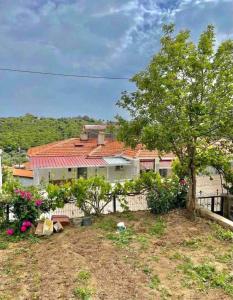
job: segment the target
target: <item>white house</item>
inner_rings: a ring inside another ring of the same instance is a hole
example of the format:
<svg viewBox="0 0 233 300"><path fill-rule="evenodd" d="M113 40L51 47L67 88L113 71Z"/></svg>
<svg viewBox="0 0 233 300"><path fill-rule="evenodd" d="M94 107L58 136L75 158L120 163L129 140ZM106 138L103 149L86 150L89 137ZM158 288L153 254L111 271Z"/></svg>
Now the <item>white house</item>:
<svg viewBox="0 0 233 300"><path fill-rule="evenodd" d="M125 146L124 143L117 141L109 135L105 133L106 126L102 125L85 125L83 132L79 138L72 138L32 148L28 150L29 163L25 168L32 171L32 180L27 178L27 183L31 181L35 186L43 182L46 183L50 182L59 183L63 181L83 177L89 177L99 175L104 176L108 181L112 183L134 178L140 174L140 172L151 170L158 171L163 175L167 175L171 169L171 163L175 156L170 154L160 157L157 151L148 151L142 145L138 145L135 150Z"/></svg>

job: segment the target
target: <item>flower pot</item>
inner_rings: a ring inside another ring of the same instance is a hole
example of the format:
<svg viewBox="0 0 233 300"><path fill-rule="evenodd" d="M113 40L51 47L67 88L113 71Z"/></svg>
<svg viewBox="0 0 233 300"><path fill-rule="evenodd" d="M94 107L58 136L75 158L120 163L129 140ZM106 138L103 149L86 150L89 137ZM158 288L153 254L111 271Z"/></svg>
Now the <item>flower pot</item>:
<svg viewBox="0 0 233 300"><path fill-rule="evenodd" d="M83 217L82 222L82 226L90 226L92 223L92 218L89 216L85 217Z"/></svg>

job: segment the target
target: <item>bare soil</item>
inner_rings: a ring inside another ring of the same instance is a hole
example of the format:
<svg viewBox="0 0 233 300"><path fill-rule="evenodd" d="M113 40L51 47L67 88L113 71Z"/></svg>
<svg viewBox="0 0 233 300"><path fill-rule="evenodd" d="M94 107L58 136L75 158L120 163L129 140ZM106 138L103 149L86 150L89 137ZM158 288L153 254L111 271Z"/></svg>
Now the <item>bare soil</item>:
<svg viewBox="0 0 233 300"><path fill-rule="evenodd" d="M85 286L92 290L91 300L130 300L137 299L141 300L154 299L232 299L223 289L209 287L203 290L198 287L194 281L191 285L187 283L183 273L178 266L183 263L182 257L190 258L194 264L199 264L207 262L214 264L219 271L232 272L232 262L215 260L219 255L224 256L233 250L232 243L227 241L219 241L215 236L212 226L208 221L197 218L194 222L187 218L185 210L177 210L161 217L165 222L166 226L165 232L160 236L150 235L150 229L159 217L152 215L148 212L138 212L127 214L109 215L95 221L91 227L66 227L62 233L52 235L48 238L42 238L33 242L28 240L9 244L8 248L0 251L0 300L17 299L27 300L40 299L46 300L63 299L82 299L74 292L76 288ZM128 242L116 244L109 234L116 235L114 229L109 226L101 226L110 220L114 224L120 221L124 221L127 227L131 229L133 233ZM90 273L90 278L84 282L79 282L78 275L82 270ZM154 278L159 279L153 284Z"/></svg>

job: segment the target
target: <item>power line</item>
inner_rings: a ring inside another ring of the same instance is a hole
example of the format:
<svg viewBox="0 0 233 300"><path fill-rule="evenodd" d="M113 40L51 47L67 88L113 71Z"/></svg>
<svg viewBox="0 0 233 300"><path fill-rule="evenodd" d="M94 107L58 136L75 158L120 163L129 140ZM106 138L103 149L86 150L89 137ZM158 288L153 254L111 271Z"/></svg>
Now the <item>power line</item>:
<svg viewBox="0 0 233 300"><path fill-rule="evenodd" d="M118 80L130 80L130 78L124 77L99 76L93 75L87 75L69 74L59 73L45 72L29 70L15 69L8 68L4 68L0 67L0 71L16 72L21 73L37 74L42 75L56 76L69 77L82 78L95 79L99 79Z"/></svg>

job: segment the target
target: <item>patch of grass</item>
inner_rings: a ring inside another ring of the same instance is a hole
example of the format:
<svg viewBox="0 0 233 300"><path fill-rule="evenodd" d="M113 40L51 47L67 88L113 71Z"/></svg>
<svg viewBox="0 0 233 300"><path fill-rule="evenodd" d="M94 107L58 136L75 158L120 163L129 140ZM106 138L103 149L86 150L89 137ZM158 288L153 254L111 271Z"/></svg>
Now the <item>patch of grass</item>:
<svg viewBox="0 0 233 300"><path fill-rule="evenodd" d="M150 267L146 266L143 267L143 272L148 275L152 273L152 269Z"/></svg>
<svg viewBox="0 0 233 300"><path fill-rule="evenodd" d="M174 252L169 258L172 260L178 260L186 262L190 262L191 261L190 258L183 254L179 252Z"/></svg>
<svg viewBox="0 0 233 300"><path fill-rule="evenodd" d="M222 255L216 254L215 255L216 262L217 261L223 263L233 263L233 251L228 252L230 253L226 253Z"/></svg>
<svg viewBox="0 0 233 300"><path fill-rule="evenodd" d="M158 219L149 229L149 233L154 236L159 237L163 236L165 233L166 228L166 224L164 220L162 218L158 218Z"/></svg>
<svg viewBox="0 0 233 300"><path fill-rule="evenodd" d="M113 218L107 217L103 217L102 220L98 221L95 226L98 228L99 228L106 231L111 231L116 230L116 222Z"/></svg>
<svg viewBox="0 0 233 300"><path fill-rule="evenodd" d="M211 264L203 264L195 265L191 262L186 262L177 267L181 270L182 270L186 277L186 286L192 288L193 288L194 283L198 288L203 291L209 288L220 288L224 290L228 295L233 296L233 277L228 274L224 272L218 272L215 267Z"/></svg>
<svg viewBox="0 0 233 300"><path fill-rule="evenodd" d="M150 260L156 262L158 262L160 259L158 256L154 255L150 257Z"/></svg>
<svg viewBox="0 0 233 300"><path fill-rule="evenodd" d="M8 243L3 241L1 242L0 240L0 250L4 250L8 248Z"/></svg>
<svg viewBox="0 0 233 300"><path fill-rule="evenodd" d="M144 250L148 249L149 245L149 241L147 237L143 235L137 235L136 238L137 242L139 242L141 246L141 249Z"/></svg>
<svg viewBox="0 0 233 300"><path fill-rule="evenodd" d="M91 278L91 273L89 271L85 270L81 270L81 272L80 270L77 276L77 279L81 281L85 282Z"/></svg>
<svg viewBox="0 0 233 300"><path fill-rule="evenodd" d="M91 278L91 274L89 271L85 270L80 270L77 275L77 279L78 283L79 286L74 289L74 296L82 300L89 300L94 293L94 290L90 287L88 286L88 282Z"/></svg>
<svg viewBox="0 0 233 300"><path fill-rule="evenodd" d="M222 241L233 241L233 232L230 230L225 229L219 225L214 223L213 222L212 227L214 231L214 236L218 239Z"/></svg>
<svg viewBox="0 0 233 300"><path fill-rule="evenodd" d="M201 239L195 238L194 239L184 240L182 243L183 246L186 247L187 247L194 250L195 249L196 249L200 248L201 244Z"/></svg>
<svg viewBox="0 0 233 300"><path fill-rule="evenodd" d="M115 233L111 233L107 234L107 238L112 241L117 245L123 247L127 246L131 242L134 237L134 233L132 229L125 229L127 230Z"/></svg>
<svg viewBox="0 0 233 300"><path fill-rule="evenodd" d="M124 211L126 212L122 212L119 216L121 218L125 218L130 221L138 221L138 217L133 213L129 211Z"/></svg>
<svg viewBox="0 0 233 300"><path fill-rule="evenodd" d="M93 289L92 289L88 287L76 287L74 290L74 296L77 297L82 300L90 300L92 295L93 295L94 292Z"/></svg>
<svg viewBox="0 0 233 300"><path fill-rule="evenodd" d="M151 276L149 286L151 289L157 289L160 283L160 279L159 279L158 275L154 274L155 275Z"/></svg>

